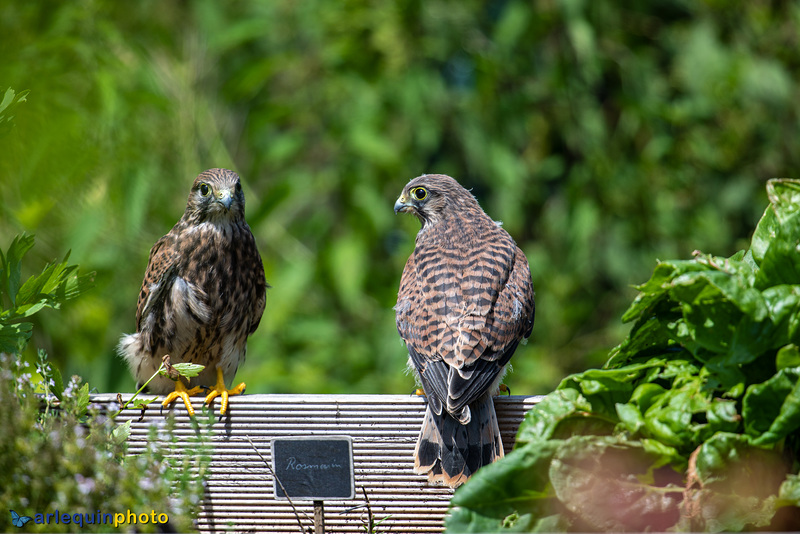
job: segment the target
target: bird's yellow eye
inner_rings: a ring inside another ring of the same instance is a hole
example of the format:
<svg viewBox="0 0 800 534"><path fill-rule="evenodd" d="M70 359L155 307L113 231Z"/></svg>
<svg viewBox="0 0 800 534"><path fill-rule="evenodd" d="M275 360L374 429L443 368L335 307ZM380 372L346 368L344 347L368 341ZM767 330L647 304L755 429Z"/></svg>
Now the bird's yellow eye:
<svg viewBox="0 0 800 534"><path fill-rule="evenodd" d="M201 184L199 189L202 196L208 196L210 192L210 188L207 184L203 183L204 184Z"/></svg>
<svg viewBox="0 0 800 534"><path fill-rule="evenodd" d="M428 191L423 187L419 187L412 189L410 192L414 199L419 201L423 200L427 197L428 193Z"/></svg>

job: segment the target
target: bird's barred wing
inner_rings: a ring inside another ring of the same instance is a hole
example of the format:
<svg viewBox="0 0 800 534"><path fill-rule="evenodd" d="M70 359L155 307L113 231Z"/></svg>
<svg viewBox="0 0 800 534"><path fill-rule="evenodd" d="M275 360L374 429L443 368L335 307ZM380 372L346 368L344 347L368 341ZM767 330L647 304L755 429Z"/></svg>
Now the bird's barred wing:
<svg viewBox="0 0 800 534"><path fill-rule="evenodd" d="M182 336L189 335L198 324L206 323L211 319L212 312L208 297L205 291L187 278L181 268L181 251L174 229L153 246L137 304L137 331L142 335L142 346L150 353L171 350L175 343L182 344L186 340L176 341Z"/></svg>
<svg viewBox="0 0 800 534"><path fill-rule="evenodd" d="M137 330L141 330L143 318L155 308L158 302L163 302L177 274L176 267L179 254L173 242L174 240L171 235L167 234L157 241L151 249L147 267L138 299L136 318Z"/></svg>
<svg viewBox="0 0 800 534"><path fill-rule="evenodd" d="M252 307L248 314L250 320L250 324L246 334L250 335L253 334L259 325L266 306L266 290L271 286L266 282L265 273L261 257L258 251L255 239L248 225L244 223L246 230L243 234L243 250L242 255L247 261L241 262L249 272L243 274L243 278L250 282L249 286L251 294L250 299L252 303Z"/></svg>
<svg viewBox="0 0 800 534"><path fill-rule="evenodd" d="M269 287L266 283L262 284L258 283L256 287L257 300L253 308L252 319L247 334L251 335L255 332L259 325L265 309L266 307L266 288ZM259 280L265 281L265 277L263 273Z"/></svg>
<svg viewBox="0 0 800 534"><path fill-rule="evenodd" d="M512 346L516 347L521 339L529 337L532 331L535 311L534 293L528 261L521 249L514 244L513 266L506 281L500 291L492 310L490 318L487 322L488 327L484 332L484 341L489 349L480 355L482 359L493 360L502 360L504 354Z"/></svg>
<svg viewBox="0 0 800 534"><path fill-rule="evenodd" d="M398 330L408 346L411 359L428 394L445 404L449 412L468 418L467 406L485 394L495 383L523 337L530 334L533 317L533 292L527 259L505 232L501 230L500 235L472 254L454 255L440 262L441 254L428 253L423 248L411 256L404 272L398 302Z"/></svg>
<svg viewBox="0 0 800 534"><path fill-rule="evenodd" d="M419 304L419 292L416 286L415 260L415 256L413 253L409 258L402 273L397 303L395 307L396 315L396 325L398 332L401 337L407 344L412 343L417 346L422 342L422 338Z"/></svg>
<svg viewBox="0 0 800 534"><path fill-rule="evenodd" d="M450 368L448 376L448 407L456 412L479 398L500 379L504 368L516 350L521 340L528 337L532 330L534 318L534 295L529 266L525 254L514 245L513 267L500 291L486 321L486 325L481 332L481 341L477 346L471 364L465 366L460 369Z"/></svg>
<svg viewBox="0 0 800 534"><path fill-rule="evenodd" d="M512 266L507 275L495 278L493 286L500 282L496 297L485 319L484 325L479 332L481 340L473 345L473 352L467 359L467 363L460 368L450 366L447 373L447 409L452 413L457 413L481 397L501 379L505 366L514 354L522 338L529 336L533 327L533 287L528 262L521 250L512 242L511 254L508 263ZM505 256L501 250L494 250L491 254L496 258ZM500 275L503 262L498 262L494 265ZM436 374L444 374L443 370ZM492 286L490 293L494 291Z"/></svg>
<svg viewBox="0 0 800 534"><path fill-rule="evenodd" d="M424 389L428 394L429 402L432 408L437 414L441 414L442 406L440 399L447 398L446 380L441 377L432 376L435 372L434 362L441 361L441 357L435 352L432 340L438 332L431 332L428 326L436 320L431 315L428 308L422 301L422 293L419 286L416 254L412 254L409 258L402 274L397 304L395 308L397 329L402 339L406 342L411 362L416 370Z"/></svg>

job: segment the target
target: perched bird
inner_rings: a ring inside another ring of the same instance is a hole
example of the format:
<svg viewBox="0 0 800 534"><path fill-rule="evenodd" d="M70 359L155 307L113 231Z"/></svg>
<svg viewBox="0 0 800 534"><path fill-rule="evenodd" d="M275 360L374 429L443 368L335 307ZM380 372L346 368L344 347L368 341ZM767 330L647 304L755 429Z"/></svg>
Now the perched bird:
<svg viewBox="0 0 800 534"><path fill-rule="evenodd" d="M245 219L245 200L239 177L235 172L224 169L210 169L197 176L190 191L185 212L176 225L152 247L137 304L136 333L123 336L117 350L127 362L137 382L142 385L161 366L163 355L169 355L172 364L186 362L204 365L203 371L190 381L192 385L211 387L204 402L209 403L217 396L221 396L220 415L227 410L228 396L244 392L244 382L231 390L226 387L245 358L247 337L257 329L265 308L267 284L261 258L253 235ZM190 415L195 414L188 396L201 392L201 387L187 388L182 379L174 381L159 375L147 387L154 394L169 394L163 405L182 399Z"/></svg>
<svg viewBox="0 0 800 534"><path fill-rule="evenodd" d="M422 224L415 247L404 268L395 309L397 328L409 351L409 367L414 370L427 398L428 404L415 452L415 473L428 475L430 481L453 487L461 485L477 470L503 456L504 452L492 398L498 388L508 362L520 342L531 334L534 320L534 291L527 259L507 232L483 211L474 197L449 175L421 175L407 183L394 207L395 213L408 212L418 217Z"/></svg>

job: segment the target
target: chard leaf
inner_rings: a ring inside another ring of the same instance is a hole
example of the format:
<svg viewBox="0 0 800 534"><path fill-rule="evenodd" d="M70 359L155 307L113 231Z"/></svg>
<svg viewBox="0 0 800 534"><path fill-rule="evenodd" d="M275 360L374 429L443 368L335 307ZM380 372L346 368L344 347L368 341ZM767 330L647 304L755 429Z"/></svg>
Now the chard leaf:
<svg viewBox="0 0 800 534"><path fill-rule="evenodd" d="M630 404L617 403L615 407L619 418L622 423L629 432L634 435L639 433L641 429L645 427L645 421L641 412L637 406Z"/></svg>
<svg viewBox="0 0 800 534"><path fill-rule="evenodd" d="M795 212L773 228L773 234L764 253L756 279L756 287L765 288L783 284L800 284L800 255L798 251L800 244L800 213Z"/></svg>
<svg viewBox="0 0 800 534"><path fill-rule="evenodd" d="M775 443L800 428L800 371L800 367L782 369L774 376L765 382L753 385L748 388L743 400L743 407L744 427L747 434L753 437L753 443L759 445Z"/></svg>
<svg viewBox="0 0 800 534"><path fill-rule="evenodd" d="M779 497L780 501L777 505L781 506L793 506L800 507L800 475L794 474L789 474L781 485L779 492Z"/></svg>
<svg viewBox="0 0 800 534"><path fill-rule="evenodd" d="M698 531L693 525L700 525L705 532L738 532L747 530L751 527L763 527L769 525L775 513L776 503L776 497L772 496L766 499L756 497L722 493L711 490L705 489L693 493L690 511L684 515L674 530L681 531Z"/></svg>
<svg viewBox="0 0 800 534"><path fill-rule="evenodd" d="M503 462L496 462L482 468L471 478L469 483L459 488L452 498L452 505L469 509L476 513L479 517L491 520L496 528L508 516L515 513L523 514L532 513L542 516L550 515L555 496L548 480L548 467L553 457L562 445L561 440L551 440L545 443L531 443L521 448L517 448L504 457Z"/></svg>
<svg viewBox="0 0 800 534"><path fill-rule="evenodd" d="M696 474L703 487L710 488L723 492L763 498L777 494L780 485L786 475L786 467L779 452L758 447L744 434L719 432L701 445L698 451L696 463Z"/></svg>
<svg viewBox="0 0 800 534"><path fill-rule="evenodd" d="M769 180L766 187L768 197L770 201L770 206L780 218L784 218L800 212L800 180L795 179L778 178Z"/></svg>
<svg viewBox="0 0 800 534"><path fill-rule="evenodd" d="M526 414L518 432L515 447L520 447L529 443L540 443L553 437L560 422L570 417L580 416L591 412L591 405L576 389L560 389L548 395Z"/></svg>
<svg viewBox="0 0 800 534"><path fill-rule="evenodd" d="M631 396L631 402L635 404L640 410L645 411L657 401L659 397L666 393L665 388L658 384L649 382L640 385L636 388Z"/></svg>
<svg viewBox="0 0 800 534"><path fill-rule="evenodd" d="M626 366L613 369L597 369L588 371L568 377L559 385L559 389L577 389L590 402L593 412L604 415L616 416L616 404L627 401L636 387L636 382L641 379L646 372L663 364L663 359L654 358L646 362L630 364Z"/></svg>
<svg viewBox="0 0 800 534"><path fill-rule="evenodd" d="M692 492L689 504L689 515L699 516L705 529L712 531L740 531L749 526L765 526L770 524L778 504L778 496L787 474L787 467L779 452L754 446L745 434L718 433L702 445L698 450L695 475L702 489Z"/></svg>
<svg viewBox="0 0 800 534"><path fill-rule="evenodd" d="M550 465L550 479L559 501L583 523L593 529L619 531L665 530L677 523L679 516L679 506L683 489L676 486L660 487L644 481L652 480L652 467L661 462L639 444L614 437L577 436L568 440L559 448Z"/></svg>
<svg viewBox="0 0 800 534"><path fill-rule="evenodd" d="M777 234L777 229L780 223L774 209L774 205L770 205L766 209L758 223L751 240L751 246L750 250L756 264L760 266L763 261L770 244Z"/></svg>
<svg viewBox="0 0 800 534"><path fill-rule="evenodd" d="M794 344L790 344L781 348L778 352L776 358L776 366L777 370L781 370L794 367L800 367L800 349Z"/></svg>
<svg viewBox="0 0 800 534"><path fill-rule="evenodd" d="M655 308L660 301L668 297L669 291L675 278L687 272L703 270L705 267L693 261L676 260L674 261L663 261L658 263L649 281L636 287L640 292L622 318L623 322L628 322L644 315L649 315L649 311Z"/></svg>
<svg viewBox="0 0 800 534"><path fill-rule="evenodd" d="M668 319L662 313L660 317L652 316L643 318L635 324L626 340L612 350L609 359L603 367L607 369L618 368L642 360L646 361L655 356L678 352L683 349L672 339L666 324L671 320L679 319L677 315Z"/></svg>

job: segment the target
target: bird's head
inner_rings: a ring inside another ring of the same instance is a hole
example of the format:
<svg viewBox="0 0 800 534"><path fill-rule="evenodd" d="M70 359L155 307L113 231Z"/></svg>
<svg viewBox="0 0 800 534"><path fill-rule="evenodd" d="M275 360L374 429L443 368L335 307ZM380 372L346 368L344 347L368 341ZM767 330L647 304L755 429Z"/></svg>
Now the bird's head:
<svg viewBox="0 0 800 534"><path fill-rule="evenodd" d="M186 215L198 223L203 222L234 222L244 218L245 199L238 174L230 170L215 168L206 171L197 176L190 192L187 203Z"/></svg>
<svg viewBox="0 0 800 534"><path fill-rule="evenodd" d="M452 214L456 215L466 209L478 207L476 199L454 179L445 175L432 174L420 176L411 180L404 188L394 207L395 213L407 212L417 216L424 226L437 223Z"/></svg>

